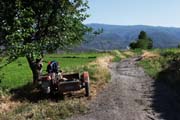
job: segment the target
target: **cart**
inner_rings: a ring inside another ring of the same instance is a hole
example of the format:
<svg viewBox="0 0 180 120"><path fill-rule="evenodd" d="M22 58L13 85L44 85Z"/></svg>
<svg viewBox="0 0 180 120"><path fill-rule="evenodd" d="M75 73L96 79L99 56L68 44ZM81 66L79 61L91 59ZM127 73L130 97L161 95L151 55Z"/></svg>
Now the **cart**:
<svg viewBox="0 0 180 120"><path fill-rule="evenodd" d="M90 96L90 85L89 74L88 72L84 72L81 74L77 73L69 74L62 74L62 72L57 72L59 73L54 73L48 74L41 76L39 80L38 79L38 83L42 92L48 94L54 94L58 93L62 95L65 92L73 91L77 91L83 89L85 90L85 96Z"/></svg>

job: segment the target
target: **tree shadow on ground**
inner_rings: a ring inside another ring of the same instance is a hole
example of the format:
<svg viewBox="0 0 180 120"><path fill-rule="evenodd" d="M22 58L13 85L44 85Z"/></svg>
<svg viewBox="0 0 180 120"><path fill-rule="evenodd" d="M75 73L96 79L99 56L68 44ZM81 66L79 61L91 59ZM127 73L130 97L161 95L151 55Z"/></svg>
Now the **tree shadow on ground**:
<svg viewBox="0 0 180 120"><path fill-rule="evenodd" d="M154 95L150 97L154 98L153 99L153 102L151 106L156 112L160 114L160 118L164 119L165 120L180 120L180 61L178 60L174 61L171 61L169 64L168 68L167 68L159 73L156 80L154 82Z"/></svg>
<svg viewBox="0 0 180 120"><path fill-rule="evenodd" d="M24 101L37 102L41 100L49 99L49 96L45 96L45 95L41 93L41 91L36 88L36 86L31 83L29 83L25 85L14 89L11 89L10 92L12 94L11 99L13 101L19 101L23 102Z"/></svg>
<svg viewBox="0 0 180 120"><path fill-rule="evenodd" d="M52 94L48 95L44 93L42 93L38 87L31 83L29 83L25 85L15 89L10 90L11 95L12 93L11 100L14 101L19 101L23 102L24 101L28 101L33 103L37 103L38 101L45 100L58 101L64 100L66 98L71 99L76 98L80 98L84 97L84 94L82 93L75 93L75 94L72 92L65 93L64 95L58 94Z"/></svg>

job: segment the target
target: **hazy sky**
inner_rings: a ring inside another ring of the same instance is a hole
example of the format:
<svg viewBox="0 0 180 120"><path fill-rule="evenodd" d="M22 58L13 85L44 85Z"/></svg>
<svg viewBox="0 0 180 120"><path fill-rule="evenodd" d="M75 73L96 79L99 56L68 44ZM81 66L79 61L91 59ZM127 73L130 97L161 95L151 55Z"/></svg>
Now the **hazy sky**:
<svg viewBox="0 0 180 120"><path fill-rule="evenodd" d="M87 23L102 23L106 24L127 25L146 25L161 26L176 27L180 27L180 0L88 0L89 2L90 10L89 8L88 12L91 16L84 22Z"/></svg>

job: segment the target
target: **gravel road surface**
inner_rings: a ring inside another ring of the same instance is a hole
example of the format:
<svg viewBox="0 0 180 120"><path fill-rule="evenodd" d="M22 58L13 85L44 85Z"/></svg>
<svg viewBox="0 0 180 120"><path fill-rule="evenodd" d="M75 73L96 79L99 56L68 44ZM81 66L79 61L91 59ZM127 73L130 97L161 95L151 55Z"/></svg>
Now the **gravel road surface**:
<svg viewBox="0 0 180 120"><path fill-rule="evenodd" d="M180 100L178 96L164 84L152 79L147 75L146 75L144 71L141 67L137 67L136 62L137 58L129 58L131 59L124 60L118 63L113 63L109 66L111 73L111 81L108 85L97 97L97 98L92 101L89 106L90 110L86 114L82 115L76 115L69 119L74 120L180 120Z"/></svg>

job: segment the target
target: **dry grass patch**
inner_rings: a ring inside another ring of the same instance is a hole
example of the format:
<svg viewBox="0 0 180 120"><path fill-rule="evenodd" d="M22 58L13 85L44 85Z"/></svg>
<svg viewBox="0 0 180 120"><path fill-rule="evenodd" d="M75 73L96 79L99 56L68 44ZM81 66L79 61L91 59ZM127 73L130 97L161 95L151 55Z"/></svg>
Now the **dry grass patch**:
<svg viewBox="0 0 180 120"><path fill-rule="evenodd" d="M15 103L15 101L11 101L10 98L11 97L4 97L6 98L1 98L0 101L0 113L5 113L15 108L16 107L20 106L21 104L21 103L16 101Z"/></svg>
<svg viewBox="0 0 180 120"><path fill-rule="evenodd" d="M134 56L136 54L134 52L130 51L127 51L123 52L124 55L130 57Z"/></svg>
<svg viewBox="0 0 180 120"><path fill-rule="evenodd" d="M156 52L145 51L144 49L142 56L141 54L142 59L153 59L161 57L160 56L160 54Z"/></svg>
<svg viewBox="0 0 180 120"><path fill-rule="evenodd" d="M100 57L95 60L95 61L90 63L89 65L97 65L101 68L107 68L108 70L108 65L111 61L112 63L113 56L103 56L105 57Z"/></svg>
<svg viewBox="0 0 180 120"><path fill-rule="evenodd" d="M111 78L111 77L108 67L109 63L112 62L113 58L113 56L104 56L106 57L102 57L95 59L97 60L93 62L88 65L90 68L94 66L97 67L93 70L95 70L93 76L92 74L91 87L91 96L94 97L96 96L98 92L104 88Z"/></svg>
<svg viewBox="0 0 180 120"><path fill-rule="evenodd" d="M7 113L0 113L0 119L9 120L25 120L29 119L34 120L57 120L64 119L72 115L73 114L83 113L84 112L86 108L85 107L84 108L85 104L81 99L73 99L69 100L70 99L58 102L51 102L48 100L39 101L38 103L32 103L26 102L15 108Z"/></svg>
<svg viewBox="0 0 180 120"><path fill-rule="evenodd" d="M121 59L125 59L126 57L123 53L117 50L112 51L115 53L113 54L117 54L115 55L121 58Z"/></svg>

